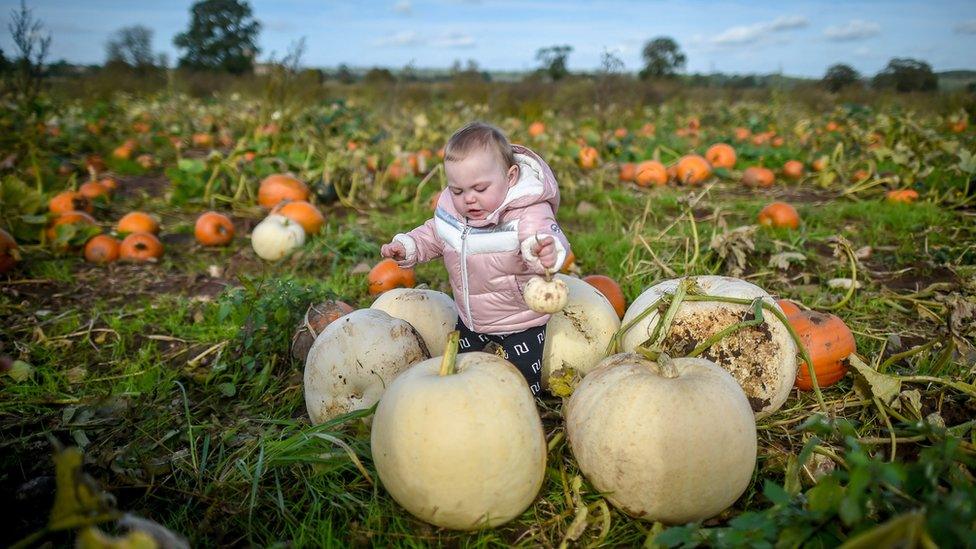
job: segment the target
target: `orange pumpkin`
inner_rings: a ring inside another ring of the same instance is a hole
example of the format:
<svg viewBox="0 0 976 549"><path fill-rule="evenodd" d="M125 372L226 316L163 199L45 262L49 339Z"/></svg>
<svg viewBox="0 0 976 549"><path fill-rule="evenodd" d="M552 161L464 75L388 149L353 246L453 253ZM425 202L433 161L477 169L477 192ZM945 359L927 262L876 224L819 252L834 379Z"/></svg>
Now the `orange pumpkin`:
<svg viewBox="0 0 976 549"><path fill-rule="evenodd" d="M734 148L725 143L719 143L711 146L705 153L705 159L715 168L720 168L733 169L736 163L737 156Z"/></svg>
<svg viewBox="0 0 976 549"><path fill-rule="evenodd" d="M740 142L747 141L751 136L751 132L749 129L742 127L737 127L734 131L735 140Z"/></svg>
<svg viewBox="0 0 976 549"><path fill-rule="evenodd" d="M827 387L837 382L845 375L847 368L844 360L856 350L856 344L852 333L843 320L834 315L810 311L801 311L787 318L809 355L820 387ZM800 390L811 390L813 385L806 363L801 362L795 384Z"/></svg>
<svg viewBox="0 0 976 549"><path fill-rule="evenodd" d="M635 168L635 164L631 162L628 162L620 164L619 169L618 177L619 181L624 182L631 182L635 180L636 169Z"/></svg>
<svg viewBox="0 0 976 549"><path fill-rule="evenodd" d="M45 232L45 235L48 241L54 241L57 235L57 227L61 225L68 225L75 224L92 226L96 226L96 221L87 212L79 211L68 211L61 214L50 223Z"/></svg>
<svg viewBox="0 0 976 549"><path fill-rule="evenodd" d="M627 129L623 127L618 127L614 132L614 137L618 139L622 139L626 138L628 134L628 130Z"/></svg>
<svg viewBox="0 0 976 549"><path fill-rule="evenodd" d="M666 167L660 162L653 160L640 162L636 167L635 182L640 186L644 187L653 186L661 186L666 185L669 178Z"/></svg>
<svg viewBox="0 0 976 549"><path fill-rule="evenodd" d="M370 271L368 275L368 288L370 295L377 295L389 290L400 287L413 288L416 284L414 269L406 269L399 267L394 260L387 258L376 264Z"/></svg>
<svg viewBox="0 0 976 549"><path fill-rule="evenodd" d="M870 171L863 169L857 169L852 176L852 180L855 182L862 182L867 180L871 175Z"/></svg>
<svg viewBox="0 0 976 549"><path fill-rule="evenodd" d="M84 248L84 258L89 262L99 264L105 264L113 262L119 258L120 252L120 242L116 239L107 235L98 235L88 240Z"/></svg>
<svg viewBox="0 0 976 549"><path fill-rule="evenodd" d="M891 190L886 193L886 200L891 203L899 203L910 204L916 201L919 197L918 192L912 189L900 189L898 190Z"/></svg>
<svg viewBox="0 0 976 549"><path fill-rule="evenodd" d="M959 119L950 123L950 130L954 133L963 133L968 127L968 120L965 118L959 118Z"/></svg>
<svg viewBox="0 0 976 549"><path fill-rule="evenodd" d="M144 212L135 211L127 214L120 219L115 230L121 234L144 232L155 234L159 232L159 224L155 218Z"/></svg>
<svg viewBox="0 0 976 549"><path fill-rule="evenodd" d="M194 233L196 240L201 244L205 246L222 246L228 244L233 240L235 233L235 229L231 220L226 216L218 212L210 211L202 214L198 217L195 224Z"/></svg>
<svg viewBox="0 0 976 549"><path fill-rule="evenodd" d="M49 210L53 213L61 214L73 211L83 211L89 213L93 213L94 209L90 199L79 192L71 191L63 191L52 198L49 203Z"/></svg>
<svg viewBox="0 0 976 549"><path fill-rule="evenodd" d="M794 180L800 179L804 174L804 168L803 163L797 160L789 160L783 165L782 172L785 177Z"/></svg>
<svg viewBox="0 0 976 549"><path fill-rule="evenodd" d="M108 198L111 192L109 188L99 181L88 181L80 186L78 192L90 200L94 201L96 198L103 197Z"/></svg>
<svg viewBox="0 0 976 549"><path fill-rule="evenodd" d="M194 133L191 138L192 146L200 148L209 148L213 146L213 137L211 134L203 133Z"/></svg>
<svg viewBox="0 0 976 549"><path fill-rule="evenodd" d="M618 317L622 319L626 311L626 299L620 287L614 279L603 275L590 275L583 278L583 280L593 286L603 294L611 304L618 315Z"/></svg>
<svg viewBox="0 0 976 549"><path fill-rule="evenodd" d="M775 176L773 172L767 168L755 166L746 169L743 173L742 178L742 182L748 186L767 188L772 186L775 181Z"/></svg>
<svg viewBox="0 0 976 549"><path fill-rule="evenodd" d="M289 201L276 208L275 212L285 216L300 224L308 235L317 234L325 224L325 219L320 210L313 205L306 201Z"/></svg>
<svg viewBox="0 0 976 549"><path fill-rule="evenodd" d="M811 163L811 167L814 171L818 172L822 172L827 168L828 160L828 156L820 156Z"/></svg>
<svg viewBox="0 0 976 549"><path fill-rule="evenodd" d="M112 192L116 191L119 185L118 181L110 177L106 177L99 180L98 183L107 188Z"/></svg>
<svg viewBox="0 0 976 549"><path fill-rule="evenodd" d="M798 228L800 223L800 218L798 213L793 206L784 202L773 202L762 209L758 217L759 224L764 226L790 228L793 229Z"/></svg>
<svg viewBox="0 0 976 549"><path fill-rule="evenodd" d="M697 154L690 154L681 157L676 167L676 177L679 183L690 185L697 185L705 181L711 174L711 167L706 159Z"/></svg>
<svg viewBox="0 0 976 549"><path fill-rule="evenodd" d="M399 181L408 175L408 171L401 160L399 158L391 162L386 171L385 176L388 181L393 182L397 182Z"/></svg>
<svg viewBox="0 0 976 549"><path fill-rule="evenodd" d="M596 148L589 146L583 146L579 152L578 159L580 167L586 170L595 168L599 160L599 153Z"/></svg>
<svg viewBox="0 0 976 549"><path fill-rule="evenodd" d="M640 130L640 134L645 137L650 137L654 136L656 132L656 126L652 123L645 123Z"/></svg>
<svg viewBox="0 0 976 549"><path fill-rule="evenodd" d="M134 150L134 146L127 143L114 148L112 154L113 157L119 159L126 160L130 158Z"/></svg>
<svg viewBox="0 0 976 549"><path fill-rule="evenodd" d="M293 177L285 174L274 174L265 178L261 183L259 187L258 200L259 205L269 210L284 200L298 201L301 200L307 200L309 196L309 189L304 183Z"/></svg>
<svg viewBox="0 0 976 549"><path fill-rule="evenodd" d="M786 299L780 299L775 301L780 307L786 317L789 317L799 313L802 311L793 301Z"/></svg>
<svg viewBox="0 0 976 549"><path fill-rule="evenodd" d="M530 137L536 138L544 134L546 129L545 124L540 121L535 121L530 124L528 130Z"/></svg>
<svg viewBox="0 0 976 549"><path fill-rule="evenodd" d="M576 257L572 250L569 250L562 266L560 272L567 274L569 274L574 266Z"/></svg>
<svg viewBox="0 0 976 549"><path fill-rule="evenodd" d="M120 258L125 261L138 262L156 262L163 254L163 245L154 234L146 232L137 232L128 235L123 240L120 246Z"/></svg>
<svg viewBox="0 0 976 549"><path fill-rule="evenodd" d="M0 229L0 274L8 272L14 267L19 260L20 256L17 244L13 237L3 229Z"/></svg>

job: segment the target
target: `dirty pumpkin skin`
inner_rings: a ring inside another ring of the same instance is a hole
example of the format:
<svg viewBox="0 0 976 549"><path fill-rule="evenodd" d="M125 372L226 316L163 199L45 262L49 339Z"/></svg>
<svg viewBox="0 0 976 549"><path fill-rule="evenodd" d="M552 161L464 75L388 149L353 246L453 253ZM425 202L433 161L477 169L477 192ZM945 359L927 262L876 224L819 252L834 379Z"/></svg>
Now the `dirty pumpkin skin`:
<svg viewBox="0 0 976 549"><path fill-rule="evenodd" d="M708 360L700 358L671 358L670 367L633 353L622 353L608 357L583 380L569 399L564 410L568 440L581 470L597 491L606 493L610 502L631 516L642 520L680 524L712 517L734 503L749 485L756 462L757 446L754 415L742 389L726 371Z"/></svg>
<svg viewBox="0 0 976 549"><path fill-rule="evenodd" d="M319 424L340 415L356 410L368 408L378 401L393 378L413 364L430 357L421 337L408 322L392 317L385 312L373 309L359 309L339 318L328 325L316 338L308 354L304 374L304 394L307 408L313 424Z"/></svg>
<svg viewBox="0 0 976 549"><path fill-rule="evenodd" d="M383 395L372 422L371 443L373 460L383 485L395 500L413 515L434 525L459 530L469 530L500 525L520 515L536 498L544 479L547 447L540 419L528 385L517 369L507 361L493 354L476 352L457 355L455 374L440 375L441 357L421 362L398 376Z"/></svg>
<svg viewBox="0 0 976 549"><path fill-rule="evenodd" d="M557 273L553 279L563 282L568 290L568 301L562 310L552 315L547 323L543 354L542 385L548 389L550 376L569 367L583 376L592 369L605 357L607 347L614 334L620 327L620 320L613 307L603 294L593 286L578 278Z"/></svg>
<svg viewBox="0 0 976 549"><path fill-rule="evenodd" d="M768 416L780 408L789 396L797 374L797 348L786 327L770 311L764 311L765 322L757 326L745 328L727 336L700 355L713 361L731 373L743 388L758 419ZM741 320L751 311L748 305L714 302L686 302L682 303L662 347L673 356L683 356L708 337ZM748 299L760 298L775 305L773 298L760 287L740 279L722 276L707 275L694 277L702 294ZM629 307L622 321L623 326L667 293L674 292L681 278L665 281L648 288ZM640 321L625 334L621 348L629 353L650 337L661 315L655 311Z"/></svg>

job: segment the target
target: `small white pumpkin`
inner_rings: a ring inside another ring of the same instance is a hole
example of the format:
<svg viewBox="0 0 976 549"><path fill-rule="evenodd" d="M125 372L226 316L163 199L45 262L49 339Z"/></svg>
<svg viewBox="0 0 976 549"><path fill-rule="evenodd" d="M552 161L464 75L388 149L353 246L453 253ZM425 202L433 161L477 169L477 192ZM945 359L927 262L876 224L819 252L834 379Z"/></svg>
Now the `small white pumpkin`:
<svg viewBox="0 0 976 549"><path fill-rule="evenodd" d="M713 361L731 373L743 389L759 419L777 411L787 399L795 382L797 370L797 348L786 327L770 311L764 311L765 322L761 325L743 329L727 336L700 355ZM684 301L678 310L664 344L665 350L676 357L690 352L695 346L721 330L742 320L751 310L749 305L714 302L696 302ZM702 294L747 299L760 298L777 307L773 298L760 287L743 280L730 277L706 275L693 277ZM658 283L644 291L629 307L622 321L624 326L666 294L675 292L682 277ZM621 350L630 352L649 338L660 319L660 315L656 310L634 325L623 337Z"/></svg>
<svg viewBox="0 0 976 549"><path fill-rule="evenodd" d="M449 334L455 329L458 317L458 313L454 300L446 294L435 290L414 288L396 288L382 293L369 308L382 310L394 317L407 321L414 327L424 340L431 356L440 356L447 342Z"/></svg>
<svg viewBox="0 0 976 549"><path fill-rule="evenodd" d="M526 284L523 290L523 299L530 309L539 313L550 314L558 312L564 308L568 301L569 291L565 282L557 278L546 279L540 276L533 276Z"/></svg>
<svg viewBox="0 0 976 549"><path fill-rule="evenodd" d="M741 388L727 372L710 361L700 358L679 358L654 362L632 352L609 356L579 384L564 408L568 441L581 470L597 491L604 493L613 504L629 515L642 520L678 524L705 519L717 514L735 502L749 485L756 462L757 446L754 415Z"/></svg>
<svg viewBox="0 0 976 549"><path fill-rule="evenodd" d="M372 422L371 447L375 467L383 485L395 500L414 516L435 525L460 531L500 525L521 514L537 496L544 479L547 445L534 399L524 378L511 363L493 354L475 352L457 355L455 374L442 375L441 358L427 360L412 367L395 379L381 399Z"/></svg>
<svg viewBox="0 0 976 549"><path fill-rule="evenodd" d="M285 216L277 214L271 214L254 227L251 236L252 247L257 255L263 259L270 261L275 261L285 256L293 250L302 246L305 241L305 232L301 225Z"/></svg>
<svg viewBox="0 0 976 549"><path fill-rule="evenodd" d="M318 424L343 414L372 406L380 397L393 378L413 364L428 359L429 355L421 338L409 323L392 317L383 311L371 309L360 309L347 314L330 323L316 338L306 360L304 375L304 392L307 409L313 423Z"/></svg>
<svg viewBox="0 0 976 549"><path fill-rule="evenodd" d="M559 274L554 278L565 284L568 290L568 301L561 311L552 315L547 325L543 354L543 365L542 376L543 386L548 388L548 380L551 375L569 367L583 376L592 369L606 356L606 349L613 335L620 327L620 320L611 304L599 290L579 278Z"/></svg>

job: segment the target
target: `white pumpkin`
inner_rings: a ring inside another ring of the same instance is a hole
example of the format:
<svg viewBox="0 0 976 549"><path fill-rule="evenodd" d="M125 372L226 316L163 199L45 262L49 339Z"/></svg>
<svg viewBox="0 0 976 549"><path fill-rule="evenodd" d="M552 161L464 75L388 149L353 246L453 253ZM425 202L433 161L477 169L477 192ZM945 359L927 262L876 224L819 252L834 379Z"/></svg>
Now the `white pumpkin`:
<svg viewBox="0 0 976 549"><path fill-rule="evenodd" d="M606 355L606 349L613 335L620 327L620 320L611 304L599 290L579 278L559 274L554 277L568 287L568 301L561 311L552 315L547 325L543 354L543 365L542 376L543 386L548 388L548 379L550 375L566 368L571 368L583 376L595 367Z"/></svg>
<svg viewBox="0 0 976 549"><path fill-rule="evenodd" d="M277 214L271 214L254 227L251 236L252 247L257 255L263 259L270 261L275 261L285 256L293 250L302 246L305 241L305 232L301 225L285 216Z"/></svg>
<svg viewBox="0 0 976 549"><path fill-rule="evenodd" d="M757 446L754 415L743 391L727 372L710 361L700 358L678 358L658 363L631 352L609 356L583 380L569 399L564 410L568 441L581 470L597 491L604 493L613 504L629 515L643 520L677 524L706 519L717 514L735 502L749 485L756 462Z"/></svg>
<svg viewBox="0 0 976 549"><path fill-rule="evenodd" d="M306 360L304 375L304 392L307 409L313 423L318 424L351 411L367 408L376 403L393 378L408 367L429 357L421 338L409 323L392 317L382 311L371 309L360 309L347 314L332 322L316 337Z"/></svg>
<svg viewBox="0 0 976 549"><path fill-rule="evenodd" d="M410 323L422 337L431 356L440 356L443 352L450 333L455 329L458 317L457 309L453 299L445 293L429 289L407 288L396 288L382 293L369 308L383 310L393 317L402 319Z"/></svg>
<svg viewBox="0 0 976 549"><path fill-rule="evenodd" d="M383 395L372 422L371 442L374 464L383 485L397 502L418 518L441 527L463 530L497 526L521 514L535 500L544 479L547 445L534 399L524 378L511 363L493 354L476 352L457 355L456 373L440 376L441 358L421 362L398 376Z"/></svg>
<svg viewBox="0 0 976 549"><path fill-rule="evenodd" d="M765 322L761 325L742 329L727 336L701 354L731 373L743 389L759 419L777 411L789 396L797 375L797 348L786 327L770 311L764 311ZM664 344L665 351L676 357L690 352L695 346L722 329L741 321L751 309L749 305L714 302L686 302L681 303ZM708 275L693 277L703 294L748 299L760 298L778 308L773 298L761 288L744 280L728 277ZM682 278L665 281L648 288L629 307L622 321L624 326L667 293L674 292ZM652 312L630 329L623 337L621 350L631 352L650 337L660 317L659 312Z"/></svg>
<svg viewBox="0 0 976 549"><path fill-rule="evenodd" d="M523 288L523 299L530 309L536 312L547 314L559 312L568 303L569 292L565 282L557 278L547 280L540 276L533 276Z"/></svg>

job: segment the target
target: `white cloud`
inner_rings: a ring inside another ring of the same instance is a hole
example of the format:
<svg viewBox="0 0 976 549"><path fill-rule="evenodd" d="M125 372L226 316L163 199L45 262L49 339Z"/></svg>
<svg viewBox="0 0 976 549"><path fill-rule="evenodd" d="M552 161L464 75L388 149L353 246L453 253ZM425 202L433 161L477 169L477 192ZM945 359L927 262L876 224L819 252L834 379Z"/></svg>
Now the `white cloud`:
<svg viewBox="0 0 976 549"><path fill-rule="evenodd" d="M855 19L845 24L828 27L824 32L824 36L829 39L835 41L853 41L865 39L880 34L881 28L878 23Z"/></svg>
<svg viewBox="0 0 976 549"><path fill-rule="evenodd" d="M407 15L412 12L412 5L410 0L399 0L393 5L393 10L398 13Z"/></svg>
<svg viewBox="0 0 976 549"><path fill-rule="evenodd" d="M959 23L954 27L954 31L958 34L976 34L976 19L973 19Z"/></svg>
<svg viewBox="0 0 976 549"><path fill-rule="evenodd" d="M784 16L768 22L762 22L749 25L738 26L730 28L713 37L709 40L712 44L722 46L732 46L750 44L767 40L770 34L774 33L803 28L809 25L809 21L804 16Z"/></svg>
<svg viewBox="0 0 976 549"><path fill-rule="evenodd" d="M412 30L407 31L401 31L389 36L375 42L375 45L385 47L405 47L422 45L424 42L417 32Z"/></svg>
<svg viewBox="0 0 976 549"><path fill-rule="evenodd" d="M459 32L450 32L432 41L431 45L436 47L458 49L473 48L476 44L474 37L468 34Z"/></svg>

